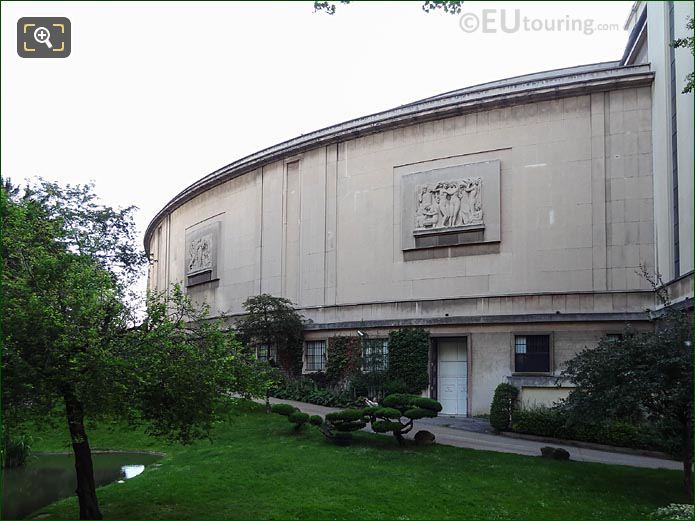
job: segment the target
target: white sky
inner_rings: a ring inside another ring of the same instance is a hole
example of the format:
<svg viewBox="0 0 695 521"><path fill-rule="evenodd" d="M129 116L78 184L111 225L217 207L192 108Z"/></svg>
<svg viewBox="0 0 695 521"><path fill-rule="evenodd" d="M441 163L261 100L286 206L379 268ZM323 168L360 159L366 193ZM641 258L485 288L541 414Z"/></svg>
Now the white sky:
<svg viewBox="0 0 695 521"><path fill-rule="evenodd" d="M137 222L141 235L151 218L170 198L197 179L241 157L303 133L450 90L522 74L620 58L628 36L623 27L633 2L522 3L464 2L463 11L480 16L482 9L507 9L508 18L517 10L529 19L594 19L596 24L617 24L619 29L584 34L580 31L467 33L460 28L460 16L441 13L424 14L420 1L407 3L355 3L339 7L334 16L313 12L313 2L275 3L159 3L79 2L73 3L5 2L1 3L2 175L17 182L34 175L71 184L95 180L98 192L108 204L140 206ZM21 16L67 16L72 22L72 53L67 59L22 59L16 53L16 24Z"/></svg>

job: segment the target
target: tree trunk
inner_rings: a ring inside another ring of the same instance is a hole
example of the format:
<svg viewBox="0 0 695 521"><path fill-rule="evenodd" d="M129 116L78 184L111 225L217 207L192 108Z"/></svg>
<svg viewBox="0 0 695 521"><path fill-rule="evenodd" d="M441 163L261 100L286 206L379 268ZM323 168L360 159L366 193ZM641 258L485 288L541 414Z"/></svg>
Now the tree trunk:
<svg viewBox="0 0 695 521"><path fill-rule="evenodd" d="M688 504L693 504L693 483L692 478L693 456L693 438L692 427L693 429L692 421L688 421L685 426L683 462L684 480L684 484Z"/></svg>
<svg viewBox="0 0 695 521"><path fill-rule="evenodd" d="M103 519L98 505L91 452L84 426L84 413L82 405L71 390L66 390L64 394L67 417L75 460L75 466L77 481L76 493L78 497L80 513L80 519Z"/></svg>

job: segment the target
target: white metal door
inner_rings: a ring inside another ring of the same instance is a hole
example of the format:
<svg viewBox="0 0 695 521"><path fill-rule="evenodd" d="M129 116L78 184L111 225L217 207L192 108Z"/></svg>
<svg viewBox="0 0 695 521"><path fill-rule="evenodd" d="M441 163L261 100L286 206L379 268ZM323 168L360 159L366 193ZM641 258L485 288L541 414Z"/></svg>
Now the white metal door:
<svg viewBox="0 0 695 521"><path fill-rule="evenodd" d="M455 340L438 340L438 400L443 406L441 414L458 415L467 415L467 348L465 339L457 339Z"/></svg>

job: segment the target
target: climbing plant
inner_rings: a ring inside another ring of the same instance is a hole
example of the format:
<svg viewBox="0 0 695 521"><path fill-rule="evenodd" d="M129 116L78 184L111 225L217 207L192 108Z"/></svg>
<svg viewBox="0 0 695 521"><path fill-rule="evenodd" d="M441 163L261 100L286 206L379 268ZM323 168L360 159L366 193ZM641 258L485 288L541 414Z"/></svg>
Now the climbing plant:
<svg viewBox="0 0 695 521"><path fill-rule="evenodd" d="M408 393L419 393L427 388L429 382L428 375L428 361L430 341L429 331L416 328L405 328L389 333L389 361L388 374L390 378L401 381L406 385Z"/></svg>
<svg viewBox="0 0 695 521"><path fill-rule="evenodd" d="M362 357L360 341L358 337L350 336L336 336L329 339L327 345L327 349L326 372L329 382L334 385L344 385L349 379L360 371Z"/></svg>

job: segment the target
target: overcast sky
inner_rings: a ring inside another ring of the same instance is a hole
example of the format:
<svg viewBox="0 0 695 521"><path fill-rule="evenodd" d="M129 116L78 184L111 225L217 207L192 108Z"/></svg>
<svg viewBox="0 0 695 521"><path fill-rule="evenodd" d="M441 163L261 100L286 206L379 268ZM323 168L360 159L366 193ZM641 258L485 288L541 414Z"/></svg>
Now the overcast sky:
<svg viewBox="0 0 695 521"><path fill-rule="evenodd" d="M197 179L226 164L258 150L312 130L461 87L532 72L619 59L628 37L623 28L633 2L560 3L528 3L464 2L465 19L444 13L424 14L420 2L403 3L356 2L339 8L334 16L313 12L313 2L273 3L178 2L174 3L76 3L2 2L2 175L19 181L35 175L72 184L95 180L98 192L108 204L140 206L137 222L141 235L151 218L170 198ZM23 16L67 16L72 22L72 54L66 59L21 59L16 52L16 21ZM537 31L538 21L577 20L573 30ZM483 17L482 9L495 9L487 14L490 32L470 29ZM515 33L501 30L501 11L505 10L507 30L514 27L517 8L521 26ZM590 31L601 23L614 28Z"/></svg>

